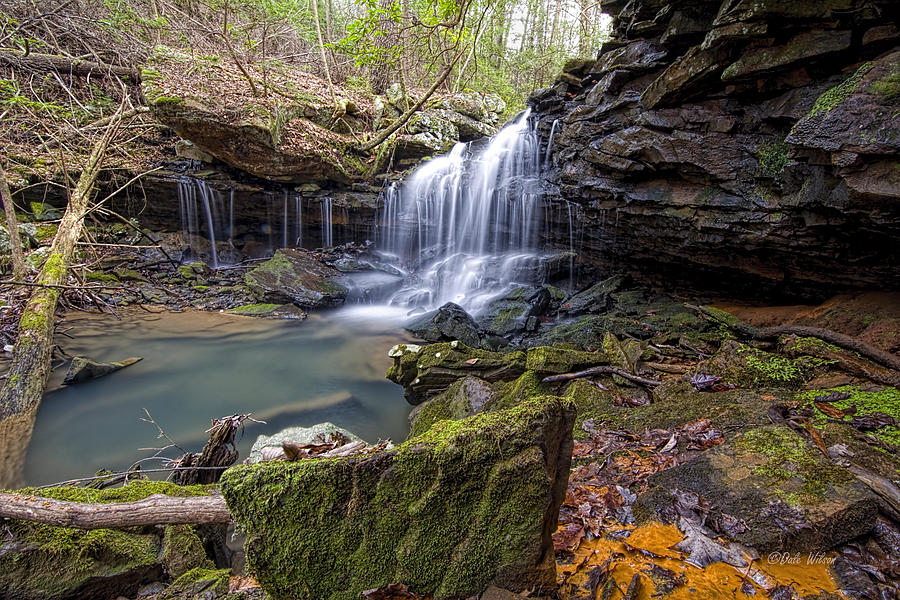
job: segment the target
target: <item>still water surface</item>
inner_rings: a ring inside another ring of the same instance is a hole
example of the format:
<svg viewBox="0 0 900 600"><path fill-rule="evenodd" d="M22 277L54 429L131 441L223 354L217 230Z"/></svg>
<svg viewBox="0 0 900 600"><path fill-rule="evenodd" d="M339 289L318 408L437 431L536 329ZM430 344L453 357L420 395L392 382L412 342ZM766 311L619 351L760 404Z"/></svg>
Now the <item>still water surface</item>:
<svg viewBox="0 0 900 600"><path fill-rule="evenodd" d="M157 448L166 444L153 425L141 421L145 407L168 435L187 451L201 450L211 418L246 412L267 424L248 423L237 444L243 461L257 435L274 433L284 428L330 421L353 431L371 443L381 439L403 440L408 432L407 416L411 407L404 401L401 388L383 378L391 362L386 351L404 338L398 313L385 309L356 307L311 316L305 321L268 320L206 312L150 313L138 310L121 314L119 322L109 315L70 314L63 324L57 342L70 355L83 355L105 362L133 356L143 357L143 361L101 379L68 387L60 385L65 369L55 371L37 415L33 438L26 457L25 476L29 484L38 485L91 475L99 468L121 470L154 453L140 448ZM163 466L157 461L143 462L144 469ZM166 454L172 458L181 454L175 449Z"/></svg>

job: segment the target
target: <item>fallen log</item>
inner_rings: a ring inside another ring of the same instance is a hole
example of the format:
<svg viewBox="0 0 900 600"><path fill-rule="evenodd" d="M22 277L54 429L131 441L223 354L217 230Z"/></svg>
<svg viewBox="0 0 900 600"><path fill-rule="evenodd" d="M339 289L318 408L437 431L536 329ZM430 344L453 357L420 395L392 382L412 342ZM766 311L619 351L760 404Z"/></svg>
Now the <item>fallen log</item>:
<svg viewBox="0 0 900 600"><path fill-rule="evenodd" d="M232 519L223 497L217 493L209 496L183 497L174 497L156 494L139 501L107 504L72 502L12 493L0 493L0 517L41 523L55 526L85 529L119 528L154 525L195 524L210 524L227 523Z"/></svg>
<svg viewBox="0 0 900 600"><path fill-rule="evenodd" d="M601 365L577 372L549 376L542 379L542 383L547 383L565 381L602 374L614 374L639 384L651 387L655 387L661 385L661 381L649 379L635 375L621 368L607 365Z"/></svg>
<svg viewBox="0 0 900 600"><path fill-rule="evenodd" d="M113 75L128 79L137 84L141 83L141 74L139 70L127 67L113 65L74 58L38 53L27 53L10 49L0 50L0 65L8 67L38 71L56 71L60 73L69 73L80 76L85 76L93 74L102 75Z"/></svg>
<svg viewBox="0 0 900 600"><path fill-rule="evenodd" d="M856 352L884 366L894 370L900 371L900 358L890 353L881 350L852 337L829 330L815 327L796 325L787 325L759 328L744 323L732 315L721 310L703 306L697 306L686 304L686 307L696 310L705 316L725 326L746 339L764 340L777 338L782 335L795 335L803 337L814 337L842 348Z"/></svg>

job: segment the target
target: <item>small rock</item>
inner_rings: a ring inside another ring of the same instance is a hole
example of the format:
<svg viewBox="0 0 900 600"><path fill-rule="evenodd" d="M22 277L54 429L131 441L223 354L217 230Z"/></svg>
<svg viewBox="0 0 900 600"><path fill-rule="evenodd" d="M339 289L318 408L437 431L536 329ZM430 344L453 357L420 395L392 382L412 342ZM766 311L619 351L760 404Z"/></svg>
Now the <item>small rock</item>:
<svg viewBox="0 0 900 600"><path fill-rule="evenodd" d="M137 357L127 358L121 361L104 363L94 361L85 357L74 357L63 381L63 385L69 385L86 381L90 379L95 379L104 376L140 361L143 358Z"/></svg>

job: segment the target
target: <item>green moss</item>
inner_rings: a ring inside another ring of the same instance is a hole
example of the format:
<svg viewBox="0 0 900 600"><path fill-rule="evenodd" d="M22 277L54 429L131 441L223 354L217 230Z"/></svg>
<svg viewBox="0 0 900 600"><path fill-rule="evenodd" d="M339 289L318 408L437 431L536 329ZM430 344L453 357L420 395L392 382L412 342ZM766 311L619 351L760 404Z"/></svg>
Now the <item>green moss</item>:
<svg viewBox="0 0 900 600"><path fill-rule="evenodd" d="M518 565L541 558L530 544L540 537L549 497L542 452L535 444L537 430L572 408L559 398L529 400L505 411L482 413L461 421L443 420L391 451L356 459L317 459L293 463L240 466L227 470L222 479L223 493L238 523L247 531L248 566L272 599L356 600L363 589L399 582L438 598L468 597L485 588L499 565Z"/></svg>
<svg viewBox="0 0 900 600"><path fill-rule="evenodd" d="M782 172L789 161L789 155L790 145L783 140L765 143L758 148L758 162L760 171L767 176L774 177L778 175Z"/></svg>
<svg viewBox="0 0 900 600"><path fill-rule="evenodd" d="M900 421L900 391L895 387L887 387L879 391L863 391L858 386L847 385L834 388L810 390L798 393L795 397L798 401L813 408L815 399L835 392L850 394L848 398L828 403L832 407L841 410L856 407L856 414L844 417L843 421L850 422L854 416L862 416L877 412L887 414ZM900 448L900 428L888 425L872 432L875 436L892 445ZM816 408L817 421L820 425L827 421L827 417Z"/></svg>
<svg viewBox="0 0 900 600"><path fill-rule="evenodd" d="M38 240L42 242L47 241L53 238L56 234L59 226L56 224L36 224L37 235L36 236Z"/></svg>
<svg viewBox="0 0 900 600"><path fill-rule="evenodd" d="M738 350L744 356L749 378L754 385L785 384L790 385L799 384L804 379L804 366L816 366L809 362L812 357L802 357L798 359L792 359L766 352L741 344Z"/></svg>
<svg viewBox="0 0 900 600"><path fill-rule="evenodd" d="M229 569L220 569L197 567L186 572L175 580L162 594L160 600L176 599L186 597L198 597L202 593L204 598L212 592L212 597L220 598L228 594L229 586L229 580L231 573Z"/></svg>
<svg viewBox="0 0 900 600"><path fill-rule="evenodd" d="M526 355L526 369L545 373L564 373L609 362L606 354L597 352L588 352L553 346L536 346L528 349Z"/></svg>
<svg viewBox="0 0 900 600"><path fill-rule="evenodd" d="M255 304L250 304L238 306L230 309L226 312L233 314L244 315L264 315L272 312L280 307L282 305L267 303L259 303Z"/></svg>
<svg viewBox="0 0 900 600"><path fill-rule="evenodd" d="M753 474L762 476L776 482L785 481L798 476L802 481L802 493L821 497L827 490L829 484L848 482L854 478L850 473L829 462L826 464L816 456L804 439L787 428L778 426L755 429L745 433L735 441L738 447L766 458L764 462L750 469Z"/></svg>
<svg viewBox="0 0 900 600"><path fill-rule="evenodd" d="M505 331L516 321L525 315L528 309L526 306L513 306L499 310L491 323L491 327L497 331Z"/></svg>
<svg viewBox="0 0 900 600"><path fill-rule="evenodd" d="M894 105L900 103L900 72L895 71L889 75L880 78L872 82L870 89L878 95L879 95L884 103Z"/></svg>
<svg viewBox="0 0 900 600"><path fill-rule="evenodd" d="M89 282L93 282L112 283L120 281L114 274L102 272L90 272L85 276L85 280Z"/></svg>
<svg viewBox="0 0 900 600"><path fill-rule="evenodd" d="M154 97L153 104L158 106L161 105L178 105L183 103L184 99L180 97L170 96L164 96L162 95L155 98Z"/></svg>
<svg viewBox="0 0 900 600"><path fill-rule="evenodd" d="M819 96L813 106L808 116L810 118L820 114L824 114L829 112L845 101L858 87L863 77L873 66L871 62L867 62L860 66L854 74L840 84L826 91Z"/></svg>
<svg viewBox="0 0 900 600"><path fill-rule="evenodd" d="M162 544L163 544L162 561L169 575L177 579L192 569L214 569L215 565L207 556L201 539L191 525L182 524L180 525L172 525L165 527Z"/></svg>

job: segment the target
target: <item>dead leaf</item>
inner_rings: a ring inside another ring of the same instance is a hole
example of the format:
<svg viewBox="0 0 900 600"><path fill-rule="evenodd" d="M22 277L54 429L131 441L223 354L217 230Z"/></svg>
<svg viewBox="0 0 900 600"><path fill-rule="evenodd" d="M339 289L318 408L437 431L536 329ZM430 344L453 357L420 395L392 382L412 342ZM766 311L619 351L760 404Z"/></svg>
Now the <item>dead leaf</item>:
<svg viewBox="0 0 900 600"><path fill-rule="evenodd" d="M829 417L835 419L843 419L847 414L845 411L834 407L829 404L822 402L818 401L813 403L817 410Z"/></svg>
<svg viewBox="0 0 900 600"><path fill-rule="evenodd" d="M584 527L580 524L576 523L570 523L565 528L559 530L553 534L554 547L555 551L573 551L577 549L585 535Z"/></svg>
<svg viewBox="0 0 900 600"><path fill-rule="evenodd" d="M678 527L685 535L685 539L672 547L689 555L684 561L702 569L715 562L723 562L739 568L747 567L748 563L738 551L720 544L705 534L702 527L683 517L678 521Z"/></svg>
<svg viewBox="0 0 900 600"><path fill-rule="evenodd" d="M474 365L478 363L479 359L480 358L472 358L466 360L465 363L469 365Z"/></svg>

